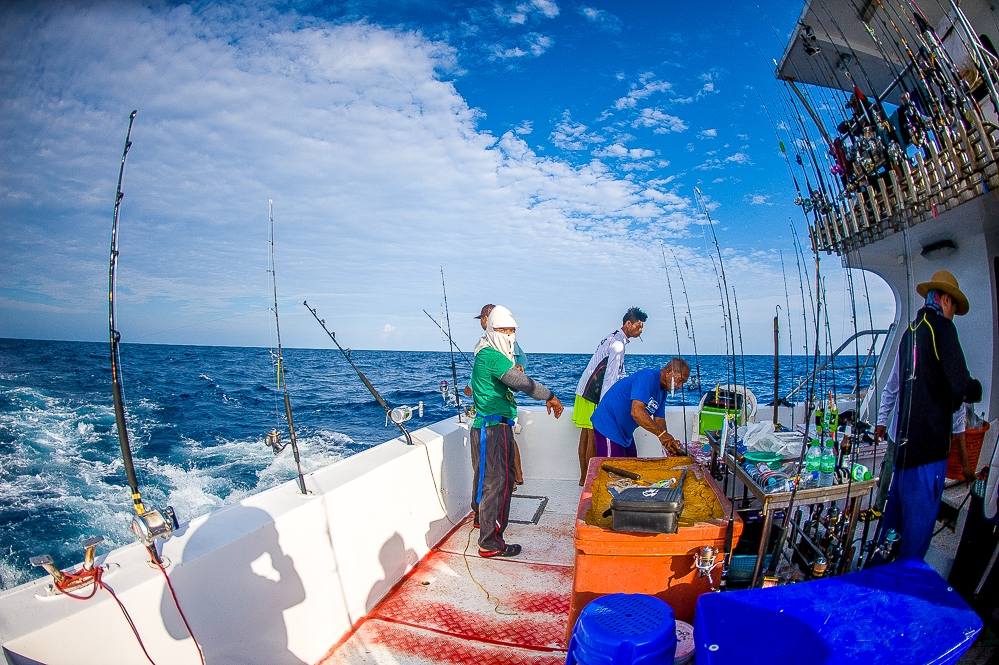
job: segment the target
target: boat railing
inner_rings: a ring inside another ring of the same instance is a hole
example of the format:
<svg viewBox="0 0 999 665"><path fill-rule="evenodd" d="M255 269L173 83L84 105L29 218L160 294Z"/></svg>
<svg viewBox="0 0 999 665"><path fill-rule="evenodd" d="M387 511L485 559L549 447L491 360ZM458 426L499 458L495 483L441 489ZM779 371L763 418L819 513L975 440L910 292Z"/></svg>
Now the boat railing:
<svg viewBox="0 0 999 665"><path fill-rule="evenodd" d="M911 226L928 220L999 187L999 152L998 127L986 121L980 113L972 111L955 118L949 129L929 138L910 155L902 153L877 165L871 165L856 177L856 181L840 200L819 205L811 231L815 247L828 253L844 254Z"/></svg>
<svg viewBox="0 0 999 665"><path fill-rule="evenodd" d="M821 372L834 365L837 357L852 344L862 338L871 337L870 345L864 357L863 365L859 368L857 380L851 390L850 395L859 395L861 389L860 382L871 362L876 362L883 354L884 348L890 338L894 323L885 329L872 329L859 331L848 338L819 365L809 373L791 390L783 396L784 401L790 402L790 398L806 387L813 378ZM875 352L879 339L883 336L880 348Z"/></svg>

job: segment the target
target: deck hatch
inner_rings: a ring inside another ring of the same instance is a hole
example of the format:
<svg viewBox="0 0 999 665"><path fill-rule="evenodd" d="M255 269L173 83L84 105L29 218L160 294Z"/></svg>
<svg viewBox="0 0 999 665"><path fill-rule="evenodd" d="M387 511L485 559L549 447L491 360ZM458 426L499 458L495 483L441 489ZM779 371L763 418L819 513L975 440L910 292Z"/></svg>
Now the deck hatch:
<svg viewBox="0 0 999 665"><path fill-rule="evenodd" d="M509 522L520 524L538 524L549 500L546 496L525 495L513 494L511 502Z"/></svg>

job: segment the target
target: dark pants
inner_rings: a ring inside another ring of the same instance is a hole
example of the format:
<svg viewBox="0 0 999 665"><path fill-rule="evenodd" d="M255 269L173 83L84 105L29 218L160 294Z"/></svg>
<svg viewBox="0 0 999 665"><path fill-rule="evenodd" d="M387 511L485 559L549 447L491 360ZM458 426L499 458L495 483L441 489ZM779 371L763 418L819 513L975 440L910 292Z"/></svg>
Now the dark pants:
<svg viewBox="0 0 999 665"><path fill-rule="evenodd" d="M503 535L508 523L510 504L515 482L514 453L515 445L511 425L503 423L487 427L484 446L479 428L472 428L470 434L473 480L472 510L476 512L479 518L480 530L478 543L481 550L502 550L506 546Z"/></svg>
<svg viewBox="0 0 999 665"><path fill-rule="evenodd" d="M594 446L595 456L602 457L637 457L637 445L633 443L630 447L623 446L607 438L594 428Z"/></svg>
<svg viewBox="0 0 999 665"><path fill-rule="evenodd" d="M923 559L929 547L943 490L947 459L910 468L895 468L885 509L879 528L879 539L884 537L888 529L895 529L900 536L899 549L899 558Z"/></svg>

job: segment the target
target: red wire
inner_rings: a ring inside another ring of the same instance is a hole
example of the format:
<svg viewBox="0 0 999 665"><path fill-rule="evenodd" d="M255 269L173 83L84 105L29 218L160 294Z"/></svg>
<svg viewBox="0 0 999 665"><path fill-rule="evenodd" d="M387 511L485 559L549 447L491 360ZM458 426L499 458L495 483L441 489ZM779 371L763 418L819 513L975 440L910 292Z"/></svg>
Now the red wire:
<svg viewBox="0 0 999 665"><path fill-rule="evenodd" d="M134 623L126 609L111 587L102 581L103 569L99 565L93 568L75 573L67 573L62 583L56 583L55 588L61 593L75 600L88 600L94 596L98 588L103 588L110 594L117 604L144 654L151 665L157 665L150 656L140 636ZM65 588L69 583L90 577L93 585L89 595L76 595Z"/></svg>
<svg viewBox="0 0 999 665"><path fill-rule="evenodd" d="M163 575L175 605L182 620L198 651L202 665L205 665L205 659L203 651L197 639L194 635L187 618L181 607L177 596L169 576L165 569L159 561L158 557L152 555L152 560L157 566ZM152 550L151 555L156 554Z"/></svg>
<svg viewBox="0 0 999 665"><path fill-rule="evenodd" d="M103 569L99 565L87 570L83 570L73 573L66 573L62 582L56 582L55 587L59 592L73 599L85 601L93 597L99 588L105 589L116 602L145 656L151 665L157 665L150 656L133 621L123 603L117 596L112 588L102 581ZM152 547L149 548L151 559L163 575L174 603L183 622L199 653L200 660L202 665L206 663L203 651L197 639L194 635L189 622L181 607L176 593L169 576ZM86 595L78 595L67 590L72 583L86 579L92 580L92 587L90 593Z"/></svg>

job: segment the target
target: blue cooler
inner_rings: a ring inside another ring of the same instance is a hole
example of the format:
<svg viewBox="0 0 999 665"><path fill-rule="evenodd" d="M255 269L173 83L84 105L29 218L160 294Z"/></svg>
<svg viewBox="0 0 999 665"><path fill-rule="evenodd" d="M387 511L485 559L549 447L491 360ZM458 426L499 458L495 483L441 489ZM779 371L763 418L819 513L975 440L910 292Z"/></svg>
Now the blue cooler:
<svg viewBox="0 0 999 665"><path fill-rule="evenodd" d="M667 603L656 597L642 594L612 594L597 598L587 604L579 615L569 642L566 665L657 665L673 663L677 644L676 625L672 608Z"/></svg>
<svg viewBox="0 0 999 665"><path fill-rule="evenodd" d="M696 665L741 665L803 662L809 665L840 664L874 665L925 664L941 665L955 663L974 642L983 625L979 617L949 585L923 561L906 560L826 579L771 588L700 595L695 612Z"/></svg>

